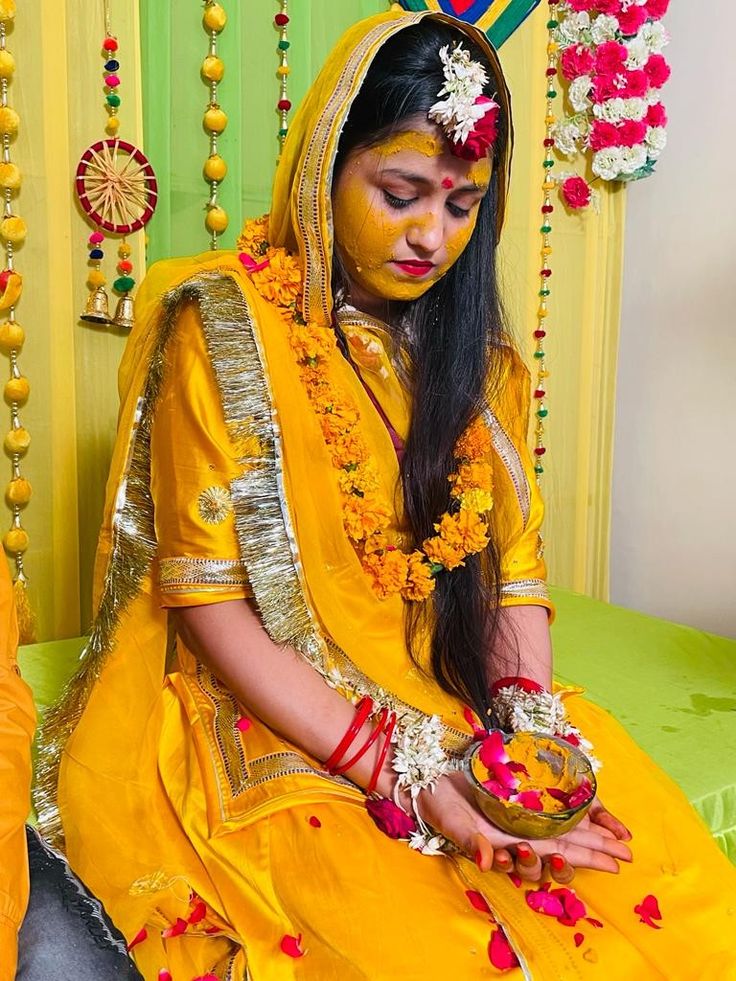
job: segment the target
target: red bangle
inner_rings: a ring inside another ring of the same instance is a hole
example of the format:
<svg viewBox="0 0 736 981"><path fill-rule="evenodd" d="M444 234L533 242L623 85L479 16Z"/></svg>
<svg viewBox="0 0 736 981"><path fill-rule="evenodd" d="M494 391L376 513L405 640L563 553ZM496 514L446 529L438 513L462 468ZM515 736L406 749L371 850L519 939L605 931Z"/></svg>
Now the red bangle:
<svg viewBox="0 0 736 981"><path fill-rule="evenodd" d="M385 741L377 760L375 768L370 781L365 793L369 795L375 792L380 775L390 747L391 741L397 722L397 717L395 713L391 713L391 717L385 732Z"/></svg>
<svg viewBox="0 0 736 981"><path fill-rule="evenodd" d="M528 693L541 693L545 690L542 685L530 679L522 677L516 676L514 677L504 677L494 682L491 688L491 695L494 696L503 688L510 687L516 687Z"/></svg>
<svg viewBox="0 0 736 981"><path fill-rule="evenodd" d="M368 696L364 696L358 704L355 716L343 737L329 758L324 764L324 768L327 772L331 772L340 761L354 740L357 734L363 726L366 720L371 714L373 706L373 700Z"/></svg>
<svg viewBox="0 0 736 981"><path fill-rule="evenodd" d="M388 714L388 709L385 708L381 710L377 724L362 747L358 751L350 760L335 767L331 771L333 775L341 775L349 771L368 751L373 745L383 730Z"/></svg>

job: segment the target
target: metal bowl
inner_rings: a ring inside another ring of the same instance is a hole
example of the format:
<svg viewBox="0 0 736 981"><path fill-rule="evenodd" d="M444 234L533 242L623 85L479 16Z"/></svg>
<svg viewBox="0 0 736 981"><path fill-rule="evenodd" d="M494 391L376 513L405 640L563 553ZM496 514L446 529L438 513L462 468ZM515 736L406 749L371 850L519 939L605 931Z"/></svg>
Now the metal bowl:
<svg viewBox="0 0 736 981"><path fill-rule="evenodd" d="M569 831L579 823L589 808L596 794L596 779L590 761L580 749L557 737L542 733L519 733L505 736L504 741L508 747L519 734L540 742L540 753L544 753L544 759L553 769L566 770L567 775L580 781L587 778L592 788L590 798L576 807L553 813L529 810L520 804L502 800L483 786L478 768L483 766L478 757L481 744L476 742L466 757L466 773L473 788L478 806L491 822L502 830L519 839L540 839L559 836ZM554 743L555 751L549 749L549 743Z"/></svg>

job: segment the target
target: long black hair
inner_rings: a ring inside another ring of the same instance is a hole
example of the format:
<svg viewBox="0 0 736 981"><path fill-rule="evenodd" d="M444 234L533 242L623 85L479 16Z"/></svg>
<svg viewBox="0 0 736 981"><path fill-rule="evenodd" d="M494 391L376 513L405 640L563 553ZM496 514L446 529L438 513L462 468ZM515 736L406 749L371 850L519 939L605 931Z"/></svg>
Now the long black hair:
<svg viewBox="0 0 736 981"><path fill-rule="evenodd" d="M401 468L404 515L415 548L435 533L433 525L452 506L448 476L454 469L454 447L460 435L488 404L496 379L500 348L505 331L496 278L497 219L505 183L502 174L511 121L500 114L490 189L480 203L476 227L467 247L452 268L420 298L401 307L400 314L406 329L399 338L409 365L407 377L412 399L411 421ZM443 689L464 699L486 722L489 705L488 661L498 634L501 558L493 540L483 553L466 558L464 566L438 576L432 603L406 603L407 642L412 656L418 662L420 638L428 628L431 639L431 672ZM488 71L487 95L495 94L494 73L483 51L465 34L446 23L427 18L393 36L379 51L351 108L339 144L335 173L352 150L377 144L415 117L426 117L445 81L439 50L460 41ZM336 296L348 287L337 255L333 287Z"/></svg>

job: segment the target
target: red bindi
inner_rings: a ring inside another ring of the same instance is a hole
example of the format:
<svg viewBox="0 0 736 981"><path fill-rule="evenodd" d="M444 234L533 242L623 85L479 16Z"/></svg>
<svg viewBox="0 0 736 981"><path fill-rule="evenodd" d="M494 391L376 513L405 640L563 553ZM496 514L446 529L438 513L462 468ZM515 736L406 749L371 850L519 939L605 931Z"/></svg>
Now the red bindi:
<svg viewBox="0 0 736 981"><path fill-rule="evenodd" d="M450 189L454 188L454 184L453 180L449 177L445 177L441 183L443 188Z"/></svg>

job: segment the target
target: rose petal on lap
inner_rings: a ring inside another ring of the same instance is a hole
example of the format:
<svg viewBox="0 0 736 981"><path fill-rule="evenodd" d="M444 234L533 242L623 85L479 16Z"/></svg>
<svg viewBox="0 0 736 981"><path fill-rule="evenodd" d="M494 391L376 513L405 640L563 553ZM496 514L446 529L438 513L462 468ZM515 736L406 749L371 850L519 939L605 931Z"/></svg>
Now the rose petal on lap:
<svg viewBox="0 0 736 981"><path fill-rule="evenodd" d="M466 896L470 903L475 909L487 914L491 914L491 910L485 898L478 892L474 890L466 890Z"/></svg>
<svg viewBox="0 0 736 981"><path fill-rule="evenodd" d="M584 940L584 935L578 932L574 934L574 941L576 947L580 947Z"/></svg>
<svg viewBox="0 0 736 981"><path fill-rule="evenodd" d="M531 890L526 893L526 901L528 906L536 912L557 918L564 915L564 907L561 898L552 894L547 891L542 889Z"/></svg>
<svg viewBox="0 0 736 981"><path fill-rule="evenodd" d="M490 961L493 966L501 970L509 970L519 965L519 962L505 934L501 928L497 927L492 933L488 948L488 956Z"/></svg>
<svg viewBox="0 0 736 981"><path fill-rule="evenodd" d="M127 945L127 950L130 951L136 946L141 943L147 939L148 933L147 929L143 926Z"/></svg>
<svg viewBox="0 0 736 981"><path fill-rule="evenodd" d="M306 953L301 949L302 933L297 936L285 935L282 939L280 945L281 951L288 956L294 958L300 958Z"/></svg>

